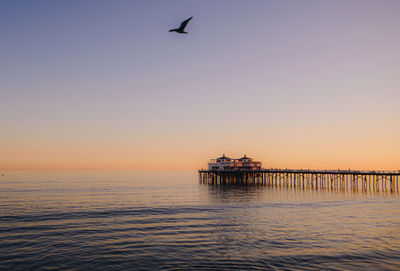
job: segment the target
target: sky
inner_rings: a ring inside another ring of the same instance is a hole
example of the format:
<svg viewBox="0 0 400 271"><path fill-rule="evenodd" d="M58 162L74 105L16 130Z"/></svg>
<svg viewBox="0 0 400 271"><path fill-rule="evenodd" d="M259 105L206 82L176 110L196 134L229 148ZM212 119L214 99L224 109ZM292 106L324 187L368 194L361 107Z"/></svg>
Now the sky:
<svg viewBox="0 0 400 271"><path fill-rule="evenodd" d="M400 1L339 0L331 1L238 0L166 1L105 1L97 0L41 1L20 1L4 0L0 5L0 170L193 170L206 167L209 159L225 154L232 157L248 156L263 162L264 168L365 169L395 170L400 169L400 9ZM167 32L192 15L192 20L187 27L188 35Z"/></svg>

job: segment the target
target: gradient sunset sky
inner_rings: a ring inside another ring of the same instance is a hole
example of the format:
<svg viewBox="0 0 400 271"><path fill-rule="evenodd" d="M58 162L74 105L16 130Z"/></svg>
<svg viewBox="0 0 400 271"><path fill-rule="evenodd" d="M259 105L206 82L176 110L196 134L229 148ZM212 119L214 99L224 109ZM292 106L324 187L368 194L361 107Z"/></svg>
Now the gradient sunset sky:
<svg viewBox="0 0 400 271"><path fill-rule="evenodd" d="M170 1L0 1L0 170L29 169L193 169L205 167L208 159L224 153L229 156L247 155L263 162L263 167L333 169L400 169L400 1L374 0L296 1L268 0ZM187 27L188 36L167 32L189 16L195 16Z"/></svg>

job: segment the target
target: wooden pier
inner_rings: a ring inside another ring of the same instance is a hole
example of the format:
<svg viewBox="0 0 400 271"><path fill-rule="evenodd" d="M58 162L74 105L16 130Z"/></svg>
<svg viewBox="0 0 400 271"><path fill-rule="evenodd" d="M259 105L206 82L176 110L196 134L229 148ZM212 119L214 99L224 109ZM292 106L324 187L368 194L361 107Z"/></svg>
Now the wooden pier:
<svg viewBox="0 0 400 271"><path fill-rule="evenodd" d="M218 185L260 185L276 187L282 187L310 189L335 190L354 190L372 191L395 192L400 192L399 185L399 181L400 171L370 171L348 170L302 170L280 169L265 169L261 170L203 170L199 170L199 180L201 184Z"/></svg>

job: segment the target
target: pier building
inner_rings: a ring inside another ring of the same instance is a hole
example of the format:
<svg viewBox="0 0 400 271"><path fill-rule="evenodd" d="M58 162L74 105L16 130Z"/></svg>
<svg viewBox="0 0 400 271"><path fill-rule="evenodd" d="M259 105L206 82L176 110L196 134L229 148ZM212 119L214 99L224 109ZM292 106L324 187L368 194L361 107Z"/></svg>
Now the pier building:
<svg viewBox="0 0 400 271"><path fill-rule="evenodd" d="M260 170L262 169L261 164L261 162L255 161L254 162L252 158L250 158L245 155L242 157L238 159L234 159L227 157L226 157L224 153L221 157L214 159L210 159L210 161L208 165L209 170L218 171L228 170L233 171L256 170Z"/></svg>

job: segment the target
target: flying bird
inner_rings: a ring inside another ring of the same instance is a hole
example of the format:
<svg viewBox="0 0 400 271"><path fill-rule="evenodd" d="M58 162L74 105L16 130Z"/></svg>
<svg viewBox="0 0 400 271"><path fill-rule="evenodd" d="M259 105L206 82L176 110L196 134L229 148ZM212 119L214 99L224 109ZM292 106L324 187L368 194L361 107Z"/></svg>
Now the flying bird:
<svg viewBox="0 0 400 271"><path fill-rule="evenodd" d="M176 32L182 34L186 34L188 33L184 31L184 30L186 26L193 17L193 16L189 18L182 22L179 28L177 28L169 30L169 32Z"/></svg>

